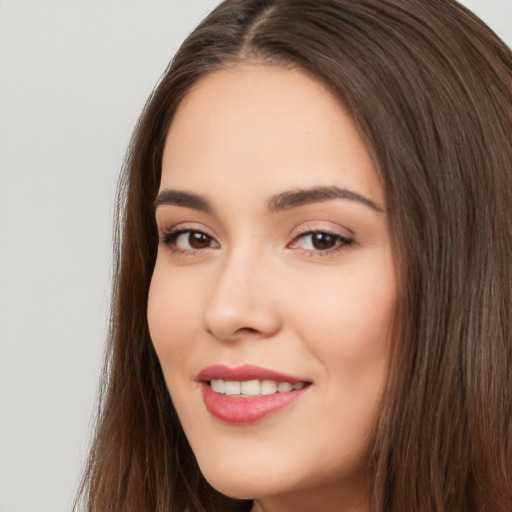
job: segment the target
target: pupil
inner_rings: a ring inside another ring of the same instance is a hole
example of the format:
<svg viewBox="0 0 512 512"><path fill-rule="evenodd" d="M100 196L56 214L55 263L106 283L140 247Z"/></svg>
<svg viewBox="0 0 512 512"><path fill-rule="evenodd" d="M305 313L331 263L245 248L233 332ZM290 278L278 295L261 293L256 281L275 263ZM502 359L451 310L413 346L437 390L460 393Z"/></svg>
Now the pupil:
<svg viewBox="0 0 512 512"><path fill-rule="evenodd" d="M313 247L316 249L323 250L331 248L335 245L335 237L332 235L324 233L314 233L312 241Z"/></svg>
<svg viewBox="0 0 512 512"><path fill-rule="evenodd" d="M189 235L189 245L195 249L201 249L209 247L209 243L210 243L209 237L201 233L194 232Z"/></svg>

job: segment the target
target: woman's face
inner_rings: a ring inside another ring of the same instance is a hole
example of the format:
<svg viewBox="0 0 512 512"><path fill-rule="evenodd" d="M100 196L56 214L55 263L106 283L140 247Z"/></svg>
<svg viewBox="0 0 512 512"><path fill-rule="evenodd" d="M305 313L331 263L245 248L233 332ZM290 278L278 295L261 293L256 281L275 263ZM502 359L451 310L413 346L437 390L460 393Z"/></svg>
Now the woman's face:
<svg viewBox="0 0 512 512"><path fill-rule="evenodd" d="M265 510L339 510L340 503L356 503L365 493L365 457L385 381L390 343L390 328L397 292L383 193L371 159L349 115L333 95L302 71L249 64L208 74L189 92L177 111L166 141L156 213L160 242L149 295L148 318L151 336L175 407L204 476L218 491L236 498L258 498L256 508L266 505Z"/></svg>

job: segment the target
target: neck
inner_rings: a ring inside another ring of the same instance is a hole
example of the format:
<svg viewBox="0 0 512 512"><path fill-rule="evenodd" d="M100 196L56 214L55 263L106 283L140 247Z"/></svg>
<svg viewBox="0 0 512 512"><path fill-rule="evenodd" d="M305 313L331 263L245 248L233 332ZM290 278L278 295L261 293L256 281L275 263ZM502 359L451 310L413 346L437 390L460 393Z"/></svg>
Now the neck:
<svg viewBox="0 0 512 512"><path fill-rule="evenodd" d="M323 512L370 512L371 508L370 501L370 493L367 482L361 483L360 481L352 483L354 485L337 485L329 488L310 490L305 490L284 495L274 496L255 499L250 512L309 512L319 510Z"/></svg>

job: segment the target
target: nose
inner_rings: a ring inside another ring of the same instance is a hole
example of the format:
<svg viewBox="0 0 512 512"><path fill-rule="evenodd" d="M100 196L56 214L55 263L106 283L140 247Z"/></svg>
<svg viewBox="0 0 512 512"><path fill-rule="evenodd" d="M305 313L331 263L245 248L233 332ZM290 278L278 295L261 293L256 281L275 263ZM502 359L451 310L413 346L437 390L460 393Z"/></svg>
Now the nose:
<svg viewBox="0 0 512 512"><path fill-rule="evenodd" d="M279 331L281 325L279 310L277 306L274 287L276 282L271 266L266 264L263 259L250 255L240 253L228 256L220 264L214 276L211 291L204 308L203 317L203 325L205 330L216 339L226 342L236 341L244 338L263 339L271 337Z"/></svg>

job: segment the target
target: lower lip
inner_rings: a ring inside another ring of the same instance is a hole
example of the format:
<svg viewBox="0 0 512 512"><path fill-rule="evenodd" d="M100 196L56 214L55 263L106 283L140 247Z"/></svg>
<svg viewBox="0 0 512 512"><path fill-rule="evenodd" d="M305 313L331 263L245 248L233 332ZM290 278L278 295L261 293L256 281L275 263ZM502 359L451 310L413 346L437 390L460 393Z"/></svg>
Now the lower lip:
<svg viewBox="0 0 512 512"><path fill-rule="evenodd" d="M284 393L276 393L269 395L262 395L244 398L237 396L229 396L215 392L211 388L208 384L203 382L201 386L204 402L209 412L216 418L226 423L239 424L248 424L256 422L272 414L293 403L305 393L310 386L297 390Z"/></svg>

